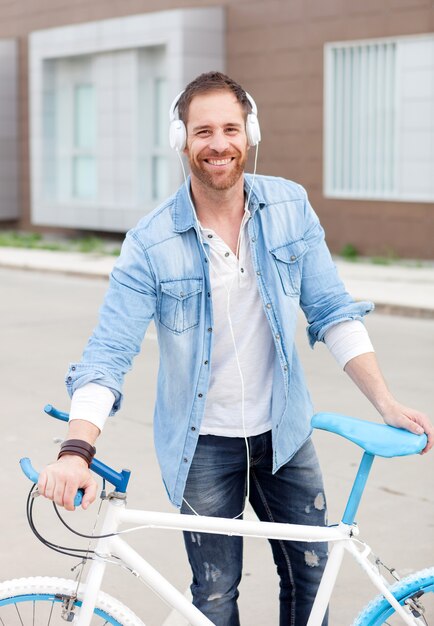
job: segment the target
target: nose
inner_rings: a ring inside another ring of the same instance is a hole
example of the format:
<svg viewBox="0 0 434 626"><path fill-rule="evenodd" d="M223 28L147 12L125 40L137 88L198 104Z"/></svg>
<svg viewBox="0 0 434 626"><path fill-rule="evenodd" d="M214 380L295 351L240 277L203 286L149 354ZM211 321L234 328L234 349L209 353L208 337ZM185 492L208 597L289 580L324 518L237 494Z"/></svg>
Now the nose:
<svg viewBox="0 0 434 626"><path fill-rule="evenodd" d="M229 146L229 142L223 130L224 129L216 129L212 135L211 140L208 147L216 152L221 153L225 151Z"/></svg>

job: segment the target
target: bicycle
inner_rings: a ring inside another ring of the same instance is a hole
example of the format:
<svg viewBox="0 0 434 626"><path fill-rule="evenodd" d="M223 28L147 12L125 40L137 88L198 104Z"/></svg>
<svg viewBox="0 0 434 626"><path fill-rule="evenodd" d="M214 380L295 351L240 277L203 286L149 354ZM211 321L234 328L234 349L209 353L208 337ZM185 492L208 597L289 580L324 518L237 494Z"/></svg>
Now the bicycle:
<svg viewBox="0 0 434 626"><path fill-rule="evenodd" d="M38 577L15 579L0 584L0 625L5 626L34 624L56 626L64 621L72 622L78 626L88 626L101 623L116 626L144 626L143 621L125 605L100 590L107 563L117 559L134 573L193 626L213 626L211 622L142 557L119 536L121 523L135 524L145 528L171 529L255 537L312 542L327 541L333 544L307 626L319 626L326 611L345 551L353 557L380 592L357 616L352 626L373 626L396 623L412 626L427 625L429 616L422 600L423 595L434 601L434 566L400 579L392 568L386 568L395 579L394 583L389 583L378 568L379 560L374 561L370 547L359 539L359 530L355 518L369 474L375 456L392 457L419 453L426 446L426 435L415 435L403 430L332 413L318 413L312 419L312 427L341 435L365 450L341 521L338 525L322 527L186 515L175 513L163 513L128 509L126 503L127 488L130 475L129 470L117 471L95 458L90 468L115 488L107 497L108 507L95 550L79 556L92 561L85 583L60 578ZM26 476L35 484L38 476L29 459L22 459L20 463ZM47 404L46 413L67 422L68 415ZM33 485L28 502L28 516L34 501L35 485ZM434 623L434 604L431 604L431 623ZM82 500L78 492L75 502L76 507ZM394 616L399 618L398 622L388 621Z"/></svg>

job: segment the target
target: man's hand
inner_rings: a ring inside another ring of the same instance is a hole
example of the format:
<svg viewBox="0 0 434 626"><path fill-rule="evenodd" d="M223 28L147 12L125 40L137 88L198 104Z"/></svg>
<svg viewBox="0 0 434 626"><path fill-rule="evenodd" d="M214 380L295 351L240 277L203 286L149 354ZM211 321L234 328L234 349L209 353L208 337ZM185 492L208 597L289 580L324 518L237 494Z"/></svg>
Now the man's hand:
<svg viewBox="0 0 434 626"><path fill-rule="evenodd" d="M84 493L82 503L82 508L85 509L95 500L97 492L97 484L92 475L85 460L78 456L74 455L64 455L57 461L47 466L40 474L38 484L38 490L40 494L55 502L59 506L61 506L70 511L74 510L74 499L79 488L83 489Z"/></svg>
<svg viewBox="0 0 434 626"><path fill-rule="evenodd" d="M418 435L426 433L428 440L427 444L421 454L427 453L434 445L434 427L427 415L418 411L396 402L382 412L383 421L387 424L399 428L405 429Z"/></svg>
<svg viewBox="0 0 434 626"><path fill-rule="evenodd" d="M382 416L385 423L392 426L405 429L416 434L421 434L425 432L428 438L428 442L421 454L428 452L434 445L434 427L426 414L403 405L396 401L388 389L379 367L374 353L365 353L351 359L345 366L344 370L376 408Z"/></svg>

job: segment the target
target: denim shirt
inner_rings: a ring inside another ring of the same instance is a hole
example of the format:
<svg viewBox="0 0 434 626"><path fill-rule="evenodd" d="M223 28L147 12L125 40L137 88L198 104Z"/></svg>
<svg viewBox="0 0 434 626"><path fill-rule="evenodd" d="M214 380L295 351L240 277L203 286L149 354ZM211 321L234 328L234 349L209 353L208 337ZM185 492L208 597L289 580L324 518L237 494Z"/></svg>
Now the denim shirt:
<svg viewBox="0 0 434 626"><path fill-rule="evenodd" d="M140 347L149 322L154 319L158 337L160 356L156 405L154 412L154 439L163 480L170 499L179 508L198 437L209 385L213 343L213 311L208 262L200 243L197 222L184 184L172 197L145 217L126 235L121 254L110 276L110 283L100 314L99 324L90 338L79 363L71 364L66 380L69 393L90 382L108 386L115 396L112 414L121 406L123 379ZM328 327L344 320L359 320L375 306L369 302L355 302L344 288L324 240L324 232L303 188L298 184L276 177L256 176L249 203L251 215L248 225L252 259L263 307L274 338L275 350L271 415L272 420L273 468L274 473L294 455L311 434L310 419L313 409L294 341L299 305L308 321L307 333L310 345L322 340ZM245 175L246 196L252 182L252 175Z"/></svg>

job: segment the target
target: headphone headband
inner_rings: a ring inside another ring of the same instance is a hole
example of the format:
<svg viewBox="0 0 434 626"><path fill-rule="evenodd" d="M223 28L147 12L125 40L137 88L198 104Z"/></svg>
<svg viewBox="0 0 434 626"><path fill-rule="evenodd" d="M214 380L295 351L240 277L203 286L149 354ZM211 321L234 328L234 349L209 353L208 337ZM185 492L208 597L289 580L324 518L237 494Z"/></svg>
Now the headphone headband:
<svg viewBox="0 0 434 626"><path fill-rule="evenodd" d="M187 134L184 122L177 117L175 113L180 99L185 90L182 90L173 100L169 110L169 119L170 123L169 132L169 139L171 148L181 152L185 149ZM261 135L259 123L257 115L257 107L255 102L248 92L244 92L251 107L251 113L247 114L246 125L246 133L249 146L255 146L261 141Z"/></svg>

